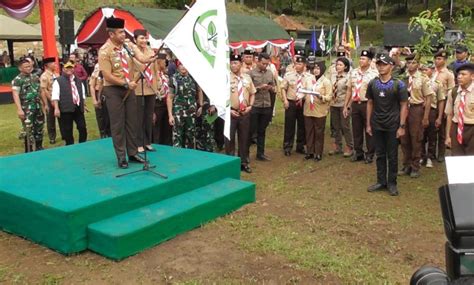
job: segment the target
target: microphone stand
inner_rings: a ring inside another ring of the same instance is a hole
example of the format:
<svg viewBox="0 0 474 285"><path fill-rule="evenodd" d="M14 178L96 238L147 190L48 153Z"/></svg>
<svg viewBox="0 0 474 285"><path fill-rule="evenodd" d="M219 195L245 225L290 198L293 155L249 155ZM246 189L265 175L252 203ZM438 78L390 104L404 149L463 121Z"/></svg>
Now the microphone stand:
<svg viewBox="0 0 474 285"><path fill-rule="evenodd" d="M150 172L167 180L168 176L162 173L152 170L157 166L150 164L147 158L147 151L145 148L144 155L144 159L145 161L143 165L142 169L137 170L122 174L116 176L117 178L144 171ZM143 123L146 121L145 106L144 83L145 79L145 75L143 71L139 68L138 68L140 75L139 79L138 79L141 83L141 89L142 95L141 102L143 113ZM145 132L146 134L145 122L142 125L143 136L142 137L142 146L145 147ZM136 58L135 60L134 54L132 54L128 48L126 50L132 60L136 63ZM145 66L144 70L145 70L155 61L151 61ZM157 93L154 89L153 92Z"/></svg>

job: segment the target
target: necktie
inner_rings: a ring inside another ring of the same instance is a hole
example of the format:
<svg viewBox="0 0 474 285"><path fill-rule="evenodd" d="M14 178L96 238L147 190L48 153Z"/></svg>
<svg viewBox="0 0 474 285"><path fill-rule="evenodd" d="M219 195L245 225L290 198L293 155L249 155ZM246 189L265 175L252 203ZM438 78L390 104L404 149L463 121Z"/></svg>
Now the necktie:
<svg viewBox="0 0 474 285"><path fill-rule="evenodd" d="M463 139L464 119L464 112L466 96L466 91L464 90L463 89L460 93L460 98L458 110L458 122L457 135L457 139L458 143L462 145L463 143Z"/></svg>
<svg viewBox="0 0 474 285"><path fill-rule="evenodd" d="M165 75L164 72L160 71L160 77L162 85L162 90L161 88L162 94L162 98L166 99L169 93L169 88L168 79Z"/></svg>
<svg viewBox="0 0 474 285"><path fill-rule="evenodd" d="M151 70L150 66L147 66L144 72L145 76L145 78L149 86L152 86L153 76L153 74Z"/></svg>
<svg viewBox="0 0 474 285"><path fill-rule="evenodd" d="M407 89L409 93L411 93L413 84L413 76L411 75L409 75L408 82L408 87Z"/></svg>
<svg viewBox="0 0 474 285"><path fill-rule="evenodd" d="M123 70L124 76L127 82L130 82L130 78L129 71L128 62L125 55L123 50L120 50L116 49L119 54L121 62L121 63Z"/></svg>
<svg viewBox="0 0 474 285"><path fill-rule="evenodd" d="M358 77L355 86L352 99L354 102L358 102L361 100L360 95L360 93L364 76L364 74L360 71L358 71Z"/></svg>
<svg viewBox="0 0 474 285"><path fill-rule="evenodd" d="M310 97L310 110L313 111L314 111L315 107L314 101L314 97L312 94ZM317 81L315 80L313 80L312 83L313 87L313 91L317 91L318 87Z"/></svg>
<svg viewBox="0 0 474 285"><path fill-rule="evenodd" d="M245 111L246 107L243 89L243 81L241 77L237 77L238 82L237 87L238 94L239 100L239 105L240 111Z"/></svg>
<svg viewBox="0 0 474 285"><path fill-rule="evenodd" d="M298 74L297 77L296 92L297 92L296 96L297 98L296 104L298 107L302 107L302 94L298 94L300 89L302 88L302 74Z"/></svg>
<svg viewBox="0 0 474 285"><path fill-rule="evenodd" d="M74 77L72 76L70 76L70 83L72 92L73 104L79 106L80 104L80 100L79 95L76 84L75 85Z"/></svg>

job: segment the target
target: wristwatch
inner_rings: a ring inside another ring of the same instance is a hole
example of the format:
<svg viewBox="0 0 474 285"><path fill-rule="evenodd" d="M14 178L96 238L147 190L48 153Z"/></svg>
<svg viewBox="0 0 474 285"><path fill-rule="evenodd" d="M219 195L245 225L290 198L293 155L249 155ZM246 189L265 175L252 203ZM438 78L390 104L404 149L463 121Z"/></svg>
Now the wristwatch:
<svg viewBox="0 0 474 285"><path fill-rule="evenodd" d="M404 124L400 124L399 128L404 129L405 129L406 125Z"/></svg>
<svg viewBox="0 0 474 285"><path fill-rule="evenodd" d="M123 86L125 89L129 89L129 85L127 81L126 83L123 84Z"/></svg>

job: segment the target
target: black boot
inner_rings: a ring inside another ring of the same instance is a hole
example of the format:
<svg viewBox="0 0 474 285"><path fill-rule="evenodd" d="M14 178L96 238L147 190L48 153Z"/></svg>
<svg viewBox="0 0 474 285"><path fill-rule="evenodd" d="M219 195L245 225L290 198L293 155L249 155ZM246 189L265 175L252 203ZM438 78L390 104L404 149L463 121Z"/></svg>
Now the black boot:
<svg viewBox="0 0 474 285"><path fill-rule="evenodd" d="M24 139L24 145L25 153L27 153L31 150L28 148L28 144L26 136Z"/></svg>
<svg viewBox="0 0 474 285"><path fill-rule="evenodd" d="M42 150L43 150L42 142L44 141L40 140L36 140L35 145L36 143L36 149L37 151Z"/></svg>

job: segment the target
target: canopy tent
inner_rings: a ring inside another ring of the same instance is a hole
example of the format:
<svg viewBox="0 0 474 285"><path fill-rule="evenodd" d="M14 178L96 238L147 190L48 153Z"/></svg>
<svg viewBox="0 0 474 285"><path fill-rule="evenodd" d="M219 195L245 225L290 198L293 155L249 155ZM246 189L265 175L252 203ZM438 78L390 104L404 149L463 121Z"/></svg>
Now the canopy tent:
<svg viewBox="0 0 474 285"><path fill-rule="evenodd" d="M55 24L56 22L55 31L55 36L58 37L59 35L59 17L56 15L54 18ZM81 24L82 23L75 20L74 21L74 33L77 33L78 30ZM41 31L41 23L39 23L34 25L33 26L33 27Z"/></svg>
<svg viewBox="0 0 474 285"><path fill-rule="evenodd" d="M37 41L37 40L41 41L42 37L41 30L35 28L23 22L10 17L4 15L0 15L0 40L23 41Z"/></svg>
<svg viewBox="0 0 474 285"><path fill-rule="evenodd" d="M105 22L105 18L110 17L124 18L126 21L125 29L129 37L132 37L134 29L147 29L151 36L151 41L162 39L168 34L181 18L185 11L181 10L128 7L115 8L105 7L97 9L84 19L76 35L76 40L79 47L98 46L102 45L106 41ZM263 47L268 44L280 47L287 47L293 42L289 34L277 24L268 18L252 16L234 13L229 13L227 18L230 42L230 46L235 49L249 46L252 47Z"/></svg>

